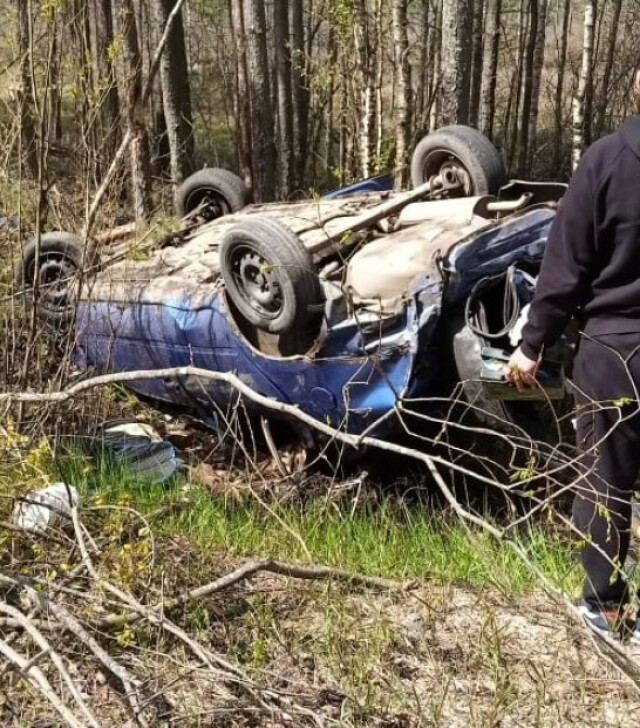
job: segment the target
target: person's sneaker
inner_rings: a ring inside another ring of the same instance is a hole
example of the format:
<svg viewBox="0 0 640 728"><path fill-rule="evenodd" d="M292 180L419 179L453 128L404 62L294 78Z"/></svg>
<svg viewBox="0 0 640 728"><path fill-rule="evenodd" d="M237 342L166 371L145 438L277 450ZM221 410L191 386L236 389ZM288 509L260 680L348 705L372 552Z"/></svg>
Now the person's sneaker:
<svg viewBox="0 0 640 728"><path fill-rule="evenodd" d="M625 620L622 607L606 608L594 607L582 598L577 605L578 610L589 628L593 631L602 636L613 637L618 636ZM640 644L640 621L633 634L637 634L638 644Z"/></svg>

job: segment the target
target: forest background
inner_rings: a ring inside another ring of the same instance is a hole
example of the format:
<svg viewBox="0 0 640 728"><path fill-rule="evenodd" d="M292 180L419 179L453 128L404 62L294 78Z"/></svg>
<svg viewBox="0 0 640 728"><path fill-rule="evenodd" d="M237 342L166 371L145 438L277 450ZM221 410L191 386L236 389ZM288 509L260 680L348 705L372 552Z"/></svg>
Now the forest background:
<svg viewBox="0 0 640 728"><path fill-rule="evenodd" d="M4 0L0 7L0 177L0 210L17 213L16 180L34 181L39 222L45 227L52 206L60 218L81 216L102 181L125 134L133 139L119 175L108 186L104 209L108 224L147 217L171 199L169 181L174 187L193 170L206 164L237 170L251 186L256 200L293 199L381 172L393 171L397 187L406 183L409 152L422 135L445 124L462 123L478 127L498 145L512 176L566 180L583 147L614 128L634 110L630 87L640 36L636 0L466 0L188 0L179 8L149 94L143 89L157 44L175 3L171 0Z"/></svg>

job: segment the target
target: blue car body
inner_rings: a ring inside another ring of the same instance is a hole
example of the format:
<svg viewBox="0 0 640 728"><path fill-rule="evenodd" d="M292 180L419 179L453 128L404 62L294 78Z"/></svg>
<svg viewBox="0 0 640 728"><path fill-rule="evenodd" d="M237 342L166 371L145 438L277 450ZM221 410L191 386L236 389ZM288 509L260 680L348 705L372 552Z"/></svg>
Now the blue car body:
<svg viewBox="0 0 640 728"><path fill-rule="evenodd" d="M216 372L232 372L261 394L298 407L315 418L357 434L369 429L377 434L390 433L398 424L395 417L389 417L400 400L439 394L443 380L442 354L435 335L442 318L459 311L476 282L520 263L539 264L554 213L551 207L538 206L508 219L453 246L440 262L441 275L417 271L400 310L386 319L350 317L328 323L315 354L285 357L268 355L254 348L242 334L229 312L224 292L218 287L203 291L202 286L180 286L169 295L157 295L151 285L142 288L127 301L96 297L80 301L77 307L75 364L99 372L144 370L191 365ZM144 379L128 385L136 392L150 398L209 413L230 408L238 399L231 387L220 381L182 379Z"/></svg>

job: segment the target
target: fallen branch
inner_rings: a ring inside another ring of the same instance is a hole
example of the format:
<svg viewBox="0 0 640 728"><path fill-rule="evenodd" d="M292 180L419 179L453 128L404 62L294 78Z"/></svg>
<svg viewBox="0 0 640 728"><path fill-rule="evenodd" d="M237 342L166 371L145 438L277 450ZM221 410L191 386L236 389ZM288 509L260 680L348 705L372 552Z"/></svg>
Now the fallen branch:
<svg viewBox="0 0 640 728"><path fill-rule="evenodd" d="M193 600L201 599L223 590L260 572L268 572L292 578L307 580L333 580L354 585L360 585L390 591L406 591L415 585L412 581L402 584L396 581L364 575L323 565L301 566L267 558L257 560L252 560L214 581L191 590L173 599L166 599L149 609L156 613L169 610ZM102 629L136 621L141 618L138 612L121 615L115 615L93 622L92 626Z"/></svg>

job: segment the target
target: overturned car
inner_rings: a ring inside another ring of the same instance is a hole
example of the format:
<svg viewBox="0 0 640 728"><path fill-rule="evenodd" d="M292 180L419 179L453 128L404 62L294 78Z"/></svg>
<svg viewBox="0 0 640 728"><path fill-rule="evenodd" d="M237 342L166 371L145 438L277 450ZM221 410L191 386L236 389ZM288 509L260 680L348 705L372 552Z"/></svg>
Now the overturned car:
<svg viewBox="0 0 640 728"><path fill-rule="evenodd" d="M101 263L69 233L48 233L26 246L16 272L17 285L36 298L37 311L46 321L73 325L74 361L81 368L101 373L188 366L235 374L258 393L298 408L316 419L352 433L389 434L400 427L394 413L415 403L441 410L454 387L468 406L459 411L503 429L522 428L537 437L546 434L543 413L549 402L496 398L480 382L483 348L513 349L533 291L547 236L564 185L505 181L501 158L491 143L475 129L455 125L426 136L417 146L412 158L412 190L393 194L386 179L368 180L319 199L293 203L249 204L243 181L225 170L202 169L184 183L178 195L178 211L185 216L185 228L143 254L103 254ZM229 383L193 377L143 379L128 385L140 395L196 411L207 417L226 412L238 399Z"/></svg>

